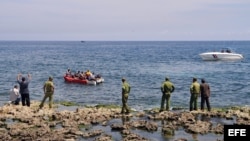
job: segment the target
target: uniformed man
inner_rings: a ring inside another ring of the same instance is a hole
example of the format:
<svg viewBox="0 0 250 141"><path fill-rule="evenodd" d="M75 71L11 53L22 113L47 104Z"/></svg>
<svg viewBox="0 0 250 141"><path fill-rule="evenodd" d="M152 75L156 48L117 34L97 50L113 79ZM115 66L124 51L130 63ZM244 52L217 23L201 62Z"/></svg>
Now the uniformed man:
<svg viewBox="0 0 250 141"><path fill-rule="evenodd" d="M197 110L198 106L198 97L200 94L200 85L197 81L197 78L193 78L193 82L190 87L190 95L191 93L190 100L190 111L195 110Z"/></svg>
<svg viewBox="0 0 250 141"><path fill-rule="evenodd" d="M170 109L170 101L171 93L174 92L175 88L172 82L171 83L168 77L166 77L164 82L162 83L161 90L162 94L161 105L160 112L164 111L164 107L165 101L166 99L166 110L169 111Z"/></svg>
<svg viewBox="0 0 250 141"><path fill-rule="evenodd" d="M129 84L124 77L123 79L122 77L122 108L121 113L124 114L124 113L128 114L130 112L129 108L127 104L128 98L130 92L130 88L131 89Z"/></svg>
<svg viewBox="0 0 250 141"><path fill-rule="evenodd" d="M49 98L49 108L52 108L52 104L53 100L54 88L53 79L50 75L49 79L44 83L43 91L44 89L44 96L42 101L40 105L39 106L41 109L44 105L44 103L47 98Z"/></svg>

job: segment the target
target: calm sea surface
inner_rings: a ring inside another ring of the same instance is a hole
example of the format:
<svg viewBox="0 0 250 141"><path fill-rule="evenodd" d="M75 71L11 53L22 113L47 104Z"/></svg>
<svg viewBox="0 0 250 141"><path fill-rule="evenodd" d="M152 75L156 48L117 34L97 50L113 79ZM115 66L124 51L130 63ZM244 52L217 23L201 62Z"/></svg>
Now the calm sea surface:
<svg viewBox="0 0 250 141"><path fill-rule="evenodd" d="M126 77L131 86L131 91L128 103L131 108L138 110L160 107L161 95L160 87L166 76L170 77L171 81L175 84L176 89L171 98L172 103L172 107L181 107L188 108L189 102L189 88L192 81L192 77L197 77L198 79L205 78L211 87L211 105L214 107L237 106L237 105L244 106L250 104L250 95L249 84L250 76L249 72L250 41L217 41L161 42L129 42L119 41L115 42L89 41L83 42L77 41L73 42L67 41L0 41L0 102L1 106L9 100L9 90L16 84L16 77L19 72L23 74L32 73L32 80L29 86L31 100L41 100L43 96L43 84L51 74L54 78L54 82L56 86L56 90L54 98L55 101L70 101L75 102L81 105L112 104L121 105L121 78ZM63 77L64 74L69 67L74 71L85 71L88 69L96 74L100 74L105 78L105 83L95 86L65 83ZM225 47L229 47L238 53L242 53L245 57L242 61L230 62L211 62L202 61L198 54L204 52L218 50Z"/></svg>

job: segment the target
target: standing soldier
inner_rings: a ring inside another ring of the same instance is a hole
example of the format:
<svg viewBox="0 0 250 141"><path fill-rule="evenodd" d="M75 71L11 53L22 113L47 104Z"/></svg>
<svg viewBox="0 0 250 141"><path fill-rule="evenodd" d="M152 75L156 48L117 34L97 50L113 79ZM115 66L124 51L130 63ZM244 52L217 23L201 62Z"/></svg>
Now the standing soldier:
<svg viewBox="0 0 250 141"><path fill-rule="evenodd" d="M53 79L50 75L49 79L44 83L43 91L44 89L44 96L42 101L40 105L39 104L40 110L44 105L44 103L47 98L49 98L49 108L52 108L52 104L53 100L54 88Z"/></svg>
<svg viewBox="0 0 250 141"><path fill-rule="evenodd" d="M200 93L200 85L197 81L197 78L193 78L193 83L191 84L190 91L191 96L190 99L190 111L195 110L197 110L198 104L198 97Z"/></svg>
<svg viewBox="0 0 250 141"><path fill-rule="evenodd" d="M210 102L209 103L210 91L210 87L208 83L206 83L205 79L201 79L202 84L200 85L201 97L201 110L204 111L204 108L205 102L208 110L209 111L211 111Z"/></svg>
<svg viewBox="0 0 250 141"><path fill-rule="evenodd" d="M127 113L128 114L130 112L127 104L128 98L130 91L130 87L129 82L128 84L125 78L122 78L122 108L121 112L122 114Z"/></svg>
<svg viewBox="0 0 250 141"><path fill-rule="evenodd" d="M162 84L161 88L162 96L161 105L160 112L164 111L164 104L166 99L166 110L169 111L170 105L170 101L171 93L174 92L175 88L173 84L174 83L171 83L168 77L166 77L164 82Z"/></svg>

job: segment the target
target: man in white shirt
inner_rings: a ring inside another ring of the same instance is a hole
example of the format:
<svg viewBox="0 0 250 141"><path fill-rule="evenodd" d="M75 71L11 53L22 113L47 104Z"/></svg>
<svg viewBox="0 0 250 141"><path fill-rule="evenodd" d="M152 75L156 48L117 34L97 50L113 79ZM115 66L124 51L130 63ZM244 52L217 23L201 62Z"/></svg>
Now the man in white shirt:
<svg viewBox="0 0 250 141"><path fill-rule="evenodd" d="M20 96L18 87L16 84L13 89L10 90L10 100L12 104L19 105L20 100Z"/></svg>

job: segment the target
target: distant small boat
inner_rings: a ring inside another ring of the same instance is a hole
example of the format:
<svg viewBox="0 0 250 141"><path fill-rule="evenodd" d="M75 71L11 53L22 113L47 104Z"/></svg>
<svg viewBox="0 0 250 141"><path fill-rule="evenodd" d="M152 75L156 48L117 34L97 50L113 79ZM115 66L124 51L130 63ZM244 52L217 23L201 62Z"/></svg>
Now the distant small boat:
<svg viewBox="0 0 250 141"><path fill-rule="evenodd" d="M81 43L84 43L86 41L81 41Z"/></svg>
<svg viewBox="0 0 250 141"><path fill-rule="evenodd" d="M203 59L201 60L208 61L231 61L242 60L244 58L242 54L237 53L233 52L230 48L222 48L221 51L207 52L199 54L199 56Z"/></svg>

